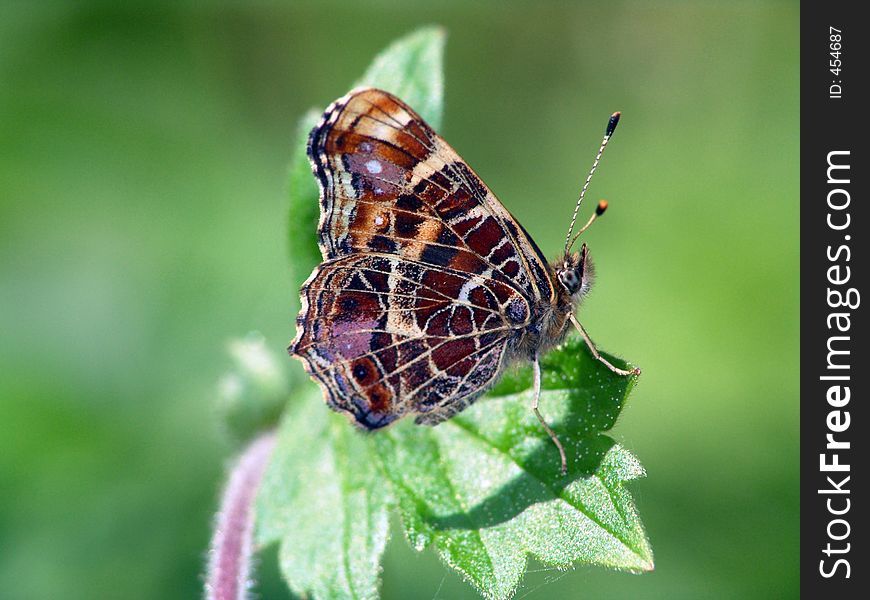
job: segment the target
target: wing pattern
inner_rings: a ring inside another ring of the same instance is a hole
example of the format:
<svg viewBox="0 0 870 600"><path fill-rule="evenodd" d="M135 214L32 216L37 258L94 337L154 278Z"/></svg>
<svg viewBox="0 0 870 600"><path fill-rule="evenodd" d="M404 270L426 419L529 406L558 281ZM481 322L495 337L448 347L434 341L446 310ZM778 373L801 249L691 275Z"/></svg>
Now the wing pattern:
<svg viewBox="0 0 870 600"><path fill-rule="evenodd" d="M534 310L556 294L544 260L534 243L469 167L417 114L395 97L378 89L355 90L329 107L309 138L309 157L321 190L321 217L317 236L324 262L302 287L302 308L290 352L301 358L332 408L352 414L360 425L375 430L407 414L416 414L418 423L436 424L459 412L485 391L501 371L510 339L531 321Z"/></svg>

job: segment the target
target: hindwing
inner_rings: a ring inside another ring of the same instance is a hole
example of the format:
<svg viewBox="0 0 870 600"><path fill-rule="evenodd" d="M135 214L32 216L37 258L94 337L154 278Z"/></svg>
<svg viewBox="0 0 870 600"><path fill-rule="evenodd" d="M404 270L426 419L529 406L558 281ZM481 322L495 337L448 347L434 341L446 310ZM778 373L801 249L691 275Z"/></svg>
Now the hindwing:
<svg viewBox="0 0 870 600"><path fill-rule="evenodd" d="M374 430L410 413L418 415L418 422L434 424L454 415L484 392L501 370L507 343L516 326L528 318L530 306L511 286L453 270L433 270L430 266L393 255L371 253L337 258L318 268L303 288L299 334L289 350L302 359L309 373L320 385L329 406L352 414L359 424Z"/></svg>

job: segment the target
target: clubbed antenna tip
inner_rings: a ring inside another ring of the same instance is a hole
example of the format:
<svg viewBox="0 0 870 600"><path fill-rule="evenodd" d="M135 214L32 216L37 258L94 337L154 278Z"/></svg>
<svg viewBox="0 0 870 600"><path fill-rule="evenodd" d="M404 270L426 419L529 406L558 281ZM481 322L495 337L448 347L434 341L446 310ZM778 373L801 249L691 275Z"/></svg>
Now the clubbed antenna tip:
<svg viewBox="0 0 870 600"><path fill-rule="evenodd" d="M605 136L608 137L612 136L621 117L621 113L617 111L612 114L609 120L606 130Z"/></svg>
<svg viewBox="0 0 870 600"><path fill-rule="evenodd" d="M579 234L572 239L572 235L576 221L577 216L590 181L597 167L610 138L614 132L622 114L618 111L611 114L608 123L604 137L589 173L583 185L572 216L565 243L565 255L569 252L571 247ZM580 233L589 226L596 216L600 216L606 209L607 205L607 201L601 201L597 207L595 213L588 223L581 229Z"/></svg>

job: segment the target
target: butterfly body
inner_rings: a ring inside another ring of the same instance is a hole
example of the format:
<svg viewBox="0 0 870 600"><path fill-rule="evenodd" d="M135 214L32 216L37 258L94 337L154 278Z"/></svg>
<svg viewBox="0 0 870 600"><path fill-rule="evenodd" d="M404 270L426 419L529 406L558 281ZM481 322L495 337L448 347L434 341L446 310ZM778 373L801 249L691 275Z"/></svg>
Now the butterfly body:
<svg viewBox="0 0 870 600"><path fill-rule="evenodd" d="M590 287L592 270L586 247L549 265L535 243L464 161L408 105L385 91L360 88L331 104L309 137L308 153L321 193L318 238L323 260L302 287L296 337L289 348L321 388L329 407L348 414L361 428L379 429L406 415L415 415L417 423L435 425L458 413L487 391L511 362L532 360L564 339L577 304Z"/></svg>

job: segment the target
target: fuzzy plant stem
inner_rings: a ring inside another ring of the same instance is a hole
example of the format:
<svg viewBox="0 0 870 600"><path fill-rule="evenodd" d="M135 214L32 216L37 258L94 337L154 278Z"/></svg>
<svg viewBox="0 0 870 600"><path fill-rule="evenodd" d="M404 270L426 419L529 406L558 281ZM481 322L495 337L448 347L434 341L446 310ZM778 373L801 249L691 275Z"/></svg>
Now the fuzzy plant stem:
<svg viewBox="0 0 870 600"><path fill-rule="evenodd" d="M215 521L215 527L211 542L205 588L206 600L245 600L251 584L254 518L254 504L261 479L275 444L275 432L268 432L254 439L235 462L222 496L220 510Z"/></svg>

